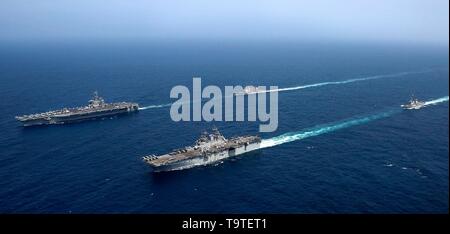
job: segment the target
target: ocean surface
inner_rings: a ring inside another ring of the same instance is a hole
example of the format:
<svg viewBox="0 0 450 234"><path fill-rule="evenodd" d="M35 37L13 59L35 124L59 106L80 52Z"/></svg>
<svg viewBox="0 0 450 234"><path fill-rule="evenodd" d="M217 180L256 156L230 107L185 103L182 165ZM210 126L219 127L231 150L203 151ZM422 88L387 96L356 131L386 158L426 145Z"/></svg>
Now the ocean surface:
<svg viewBox="0 0 450 234"><path fill-rule="evenodd" d="M0 44L0 213L288 213L448 213L449 205L449 91L448 48L400 45L276 43L164 42L116 43L79 43ZM192 86L192 77L202 77L202 85L275 85L279 87L279 126L275 132L260 134L258 130L259 122L173 122L169 116L170 90L175 85ZM226 137L245 134L259 134L263 138L263 149L212 165L165 173L153 173L140 157L150 154L161 154L193 143L202 131L216 125ZM108 119L65 125L23 128L14 116L61 108L85 105L95 89L108 101L135 101L145 108L137 113ZM427 106L416 111L403 111L400 106L408 101L412 93L421 100L428 101Z"/></svg>

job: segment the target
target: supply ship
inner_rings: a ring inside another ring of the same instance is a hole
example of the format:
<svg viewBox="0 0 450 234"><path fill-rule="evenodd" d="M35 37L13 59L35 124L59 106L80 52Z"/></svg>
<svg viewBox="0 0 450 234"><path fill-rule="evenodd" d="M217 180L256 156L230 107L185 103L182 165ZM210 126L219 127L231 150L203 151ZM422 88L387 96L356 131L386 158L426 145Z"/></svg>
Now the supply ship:
<svg viewBox="0 0 450 234"><path fill-rule="evenodd" d="M241 91L243 92L238 92L234 94L237 96L242 95L246 95L257 94L257 93L265 91L266 90L262 90L258 87L254 86L247 86Z"/></svg>
<svg viewBox="0 0 450 234"><path fill-rule="evenodd" d="M185 148L174 150L170 153L158 156L154 155L151 155L143 157L143 161L151 166L154 172L180 170L190 168L201 165L207 165L231 157L246 153L260 148L261 138L258 136L240 136L227 139L219 132L217 128L214 128L211 133L205 132L199 138L194 145L185 147Z"/></svg>
<svg viewBox="0 0 450 234"><path fill-rule="evenodd" d="M48 112L26 115L20 116L16 116L16 119L21 122L25 126L45 125L54 124L62 124L94 119L107 117L127 113L138 111L139 107L137 103L124 102L110 103L106 103L103 98L99 97L97 92L94 92L93 98L90 100L88 105L86 106L71 108L64 108L60 110L48 111Z"/></svg>

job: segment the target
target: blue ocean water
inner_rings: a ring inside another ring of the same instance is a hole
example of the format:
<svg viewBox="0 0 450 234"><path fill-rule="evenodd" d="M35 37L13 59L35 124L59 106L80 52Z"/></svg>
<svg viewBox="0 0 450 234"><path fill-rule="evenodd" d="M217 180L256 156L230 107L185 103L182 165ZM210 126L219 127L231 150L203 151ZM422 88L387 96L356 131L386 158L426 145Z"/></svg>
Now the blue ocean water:
<svg viewBox="0 0 450 234"><path fill-rule="evenodd" d="M144 43L88 43L22 44L0 45L0 129L0 213L189 213L193 212L236 213L264 212L277 213L448 213L449 187L448 102L444 101L416 111L402 111L398 106L408 101L412 92L421 100L435 100L449 95L448 48L417 46L346 44L205 43L148 42ZM217 126L225 136L258 133L258 122L172 122L168 106L159 106L170 103L169 92L174 85L192 85L192 77L202 77L203 85L276 85L282 88L298 88L279 93L279 126L276 132L259 134L265 139L266 148L214 165L167 173L154 173L140 160L146 154L159 154L193 143L202 130ZM134 114L104 120L57 126L22 128L13 116L85 104L95 89L108 101L134 101L152 107Z"/></svg>

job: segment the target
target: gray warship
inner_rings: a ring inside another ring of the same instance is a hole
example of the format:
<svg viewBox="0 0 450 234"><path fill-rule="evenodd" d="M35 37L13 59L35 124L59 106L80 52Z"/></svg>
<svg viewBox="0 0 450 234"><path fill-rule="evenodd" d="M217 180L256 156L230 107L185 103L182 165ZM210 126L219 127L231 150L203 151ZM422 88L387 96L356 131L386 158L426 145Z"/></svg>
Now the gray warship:
<svg viewBox="0 0 450 234"><path fill-rule="evenodd" d="M257 93L265 91L266 90L262 90L258 88L260 87L252 86L247 86L241 91L243 92L238 92L233 94L236 96L245 95L257 94Z"/></svg>
<svg viewBox="0 0 450 234"><path fill-rule="evenodd" d="M419 109L425 106L425 102L420 101L412 95L410 101L406 104L400 106L404 109L410 110L414 110Z"/></svg>
<svg viewBox="0 0 450 234"><path fill-rule="evenodd" d="M207 165L231 157L246 153L260 148L261 138L258 136L240 136L227 139L219 132L217 128L214 128L211 133L203 132L199 139L195 143L194 145L179 149L174 150L170 153L158 156L154 155L143 156L143 161L151 166L154 172L180 170L190 168L201 165Z"/></svg>
<svg viewBox="0 0 450 234"><path fill-rule="evenodd" d="M20 116L16 116L16 119L21 122L25 126L45 125L54 124L62 124L100 118L122 114L136 111L139 109L139 105L136 103L124 102L110 103L106 103L103 98L99 97L97 92L94 92L93 98L90 100L88 105L86 106L71 108L64 108L60 110L48 111L48 112L26 115Z"/></svg>

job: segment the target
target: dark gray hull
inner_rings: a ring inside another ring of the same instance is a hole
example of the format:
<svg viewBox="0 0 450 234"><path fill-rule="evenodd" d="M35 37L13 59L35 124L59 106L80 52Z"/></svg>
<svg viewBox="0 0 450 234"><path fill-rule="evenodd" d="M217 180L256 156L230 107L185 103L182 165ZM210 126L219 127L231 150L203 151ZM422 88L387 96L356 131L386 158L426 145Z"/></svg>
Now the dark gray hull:
<svg viewBox="0 0 450 234"><path fill-rule="evenodd" d="M69 115L53 116L44 118L34 119L24 121L20 121L25 127L32 126L44 125L61 124L72 123L90 120L98 119L125 114L132 112L136 112L138 109L138 107L132 107L134 108L129 108L113 109L86 113Z"/></svg>
<svg viewBox="0 0 450 234"><path fill-rule="evenodd" d="M187 169L199 166L213 164L220 161L243 154L260 149L260 142L256 142L248 145L243 145L240 147L231 149L227 149L216 153L211 154L206 157L201 155L183 160L173 162L157 166L150 164L154 172L172 171L181 170Z"/></svg>

